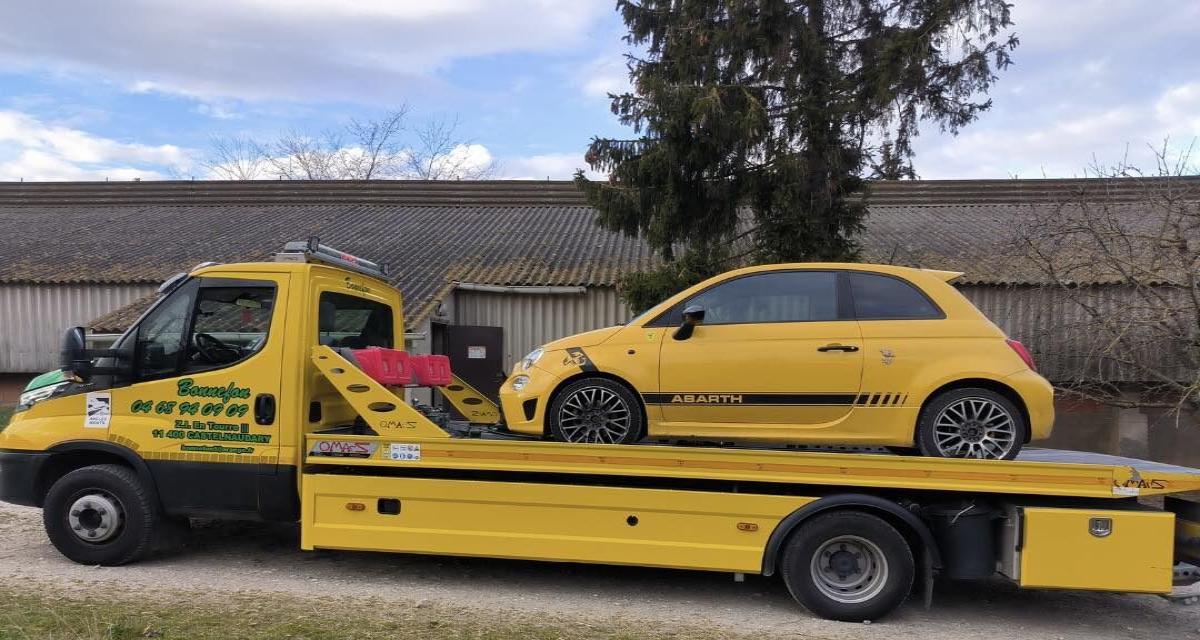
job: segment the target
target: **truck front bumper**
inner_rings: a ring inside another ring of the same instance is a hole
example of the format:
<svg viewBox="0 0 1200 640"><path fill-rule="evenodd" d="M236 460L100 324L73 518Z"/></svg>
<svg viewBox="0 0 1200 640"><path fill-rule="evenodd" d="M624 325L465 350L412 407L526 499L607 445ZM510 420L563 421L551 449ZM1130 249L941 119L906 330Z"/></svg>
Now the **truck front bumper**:
<svg viewBox="0 0 1200 640"><path fill-rule="evenodd" d="M42 468L49 458L49 453L24 451L0 450L0 501L26 506L40 506L40 496L36 486Z"/></svg>

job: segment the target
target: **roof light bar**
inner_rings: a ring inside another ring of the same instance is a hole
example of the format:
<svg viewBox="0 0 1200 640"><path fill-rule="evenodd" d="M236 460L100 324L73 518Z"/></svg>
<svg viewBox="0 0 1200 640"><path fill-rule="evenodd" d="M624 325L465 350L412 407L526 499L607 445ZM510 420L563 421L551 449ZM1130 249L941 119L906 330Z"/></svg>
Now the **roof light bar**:
<svg viewBox="0 0 1200 640"><path fill-rule="evenodd" d="M381 279L386 279L388 272L386 264L378 263L361 258L320 243L317 237L311 237L306 241L299 241L287 242L281 252L275 254L275 262L317 262L339 267Z"/></svg>

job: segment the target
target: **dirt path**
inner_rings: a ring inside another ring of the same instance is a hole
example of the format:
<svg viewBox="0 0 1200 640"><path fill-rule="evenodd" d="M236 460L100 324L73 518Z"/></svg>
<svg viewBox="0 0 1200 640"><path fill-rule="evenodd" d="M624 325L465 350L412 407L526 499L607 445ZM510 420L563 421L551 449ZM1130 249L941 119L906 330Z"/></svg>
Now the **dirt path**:
<svg viewBox="0 0 1200 640"><path fill-rule="evenodd" d="M779 581L750 576L740 585L724 574L630 568L329 551L299 552L295 526L236 523L206 524L196 527L191 546L182 552L126 567L103 568L75 565L58 554L44 537L39 510L0 504L0 582L12 586L27 581L54 584L71 591L107 588L151 592L156 589L199 590L207 594L258 592L376 598L409 603L438 603L523 614L547 613L585 620L643 621L660 629L701 626L772 637L915 639L984 638L991 640L1134 638L1200 638L1200 607L1175 606L1158 597L1137 595L1020 591L1003 582L939 585L932 612L912 600L898 615L871 625L830 623L810 616L793 602Z"/></svg>

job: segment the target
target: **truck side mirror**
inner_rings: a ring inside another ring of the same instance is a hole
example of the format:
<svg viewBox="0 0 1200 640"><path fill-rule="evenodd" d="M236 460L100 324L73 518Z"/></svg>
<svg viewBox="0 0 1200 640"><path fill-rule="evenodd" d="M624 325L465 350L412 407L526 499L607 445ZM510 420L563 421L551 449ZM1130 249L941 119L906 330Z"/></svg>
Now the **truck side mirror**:
<svg viewBox="0 0 1200 640"><path fill-rule="evenodd" d="M67 330L63 337L60 353L60 368L68 378L74 378L81 381L85 381L89 379L92 373L92 361L87 349L85 331L84 327L72 327Z"/></svg>
<svg viewBox="0 0 1200 640"><path fill-rule="evenodd" d="M704 307L697 305L690 305L684 309L682 314L683 318L681 325L673 334L674 340L688 340L693 334L696 326L703 322L705 315L705 311Z"/></svg>

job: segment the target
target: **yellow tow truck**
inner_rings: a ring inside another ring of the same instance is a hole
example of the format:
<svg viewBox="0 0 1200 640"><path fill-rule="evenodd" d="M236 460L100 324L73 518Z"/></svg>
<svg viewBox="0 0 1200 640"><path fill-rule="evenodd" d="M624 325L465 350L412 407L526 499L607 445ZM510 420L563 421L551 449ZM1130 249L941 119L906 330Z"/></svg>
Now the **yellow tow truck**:
<svg viewBox="0 0 1200 640"><path fill-rule="evenodd" d="M1022 587L1164 593L1199 580L1200 505L1169 495L1200 490L1200 470L1084 453L1030 450L1014 461L951 459L709 446L560 443L505 432L497 406L451 374L443 358L400 352L404 327L400 293L388 284L384 267L311 241L290 243L269 262L201 266L164 283L160 299L109 350L88 350L82 328L68 330L62 349L64 380L30 393L0 437L0 500L42 508L48 538L66 557L81 563L113 565L135 561L176 538L191 517L300 521L302 549L343 549L651 566L780 576L795 599L817 615L838 620L867 621L887 614L919 587L928 603L935 577L965 580L1004 576ZM450 424L429 407L405 401L405 385L431 385L481 428Z"/></svg>

